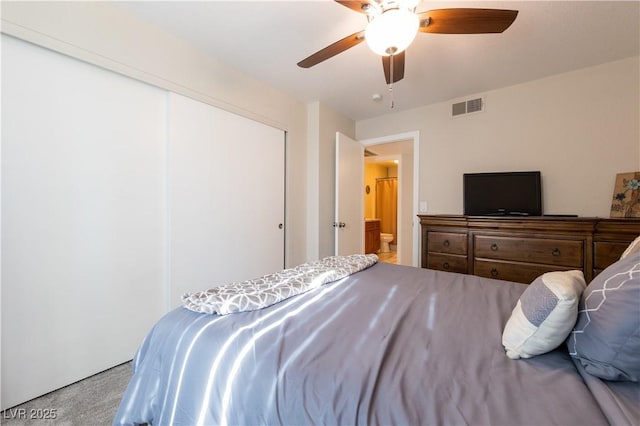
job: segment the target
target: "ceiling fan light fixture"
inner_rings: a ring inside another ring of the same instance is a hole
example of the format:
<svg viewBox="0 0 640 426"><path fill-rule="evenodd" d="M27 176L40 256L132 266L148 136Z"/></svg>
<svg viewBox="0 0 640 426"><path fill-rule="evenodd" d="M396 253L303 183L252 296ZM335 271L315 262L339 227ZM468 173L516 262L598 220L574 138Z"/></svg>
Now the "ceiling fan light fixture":
<svg viewBox="0 0 640 426"><path fill-rule="evenodd" d="M409 10L405 9L392 9L386 11L372 19L367 26L365 32L365 37L370 49L375 53L382 56L390 56L404 51L411 43L414 39L418 31L419 25L419 19L417 15Z"/></svg>

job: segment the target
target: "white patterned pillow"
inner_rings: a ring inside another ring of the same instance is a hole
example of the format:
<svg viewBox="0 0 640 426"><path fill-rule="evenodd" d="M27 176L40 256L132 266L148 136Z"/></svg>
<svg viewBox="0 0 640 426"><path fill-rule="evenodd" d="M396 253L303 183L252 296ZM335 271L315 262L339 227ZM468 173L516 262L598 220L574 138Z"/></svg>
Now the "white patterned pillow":
<svg viewBox="0 0 640 426"><path fill-rule="evenodd" d="M502 342L508 357L512 359L527 358L548 352L559 346L568 336L575 324L578 313L578 305L580 297L586 285L582 271L575 270L571 271L558 271L545 273L534 280L522 294L505 326L502 338Z"/></svg>

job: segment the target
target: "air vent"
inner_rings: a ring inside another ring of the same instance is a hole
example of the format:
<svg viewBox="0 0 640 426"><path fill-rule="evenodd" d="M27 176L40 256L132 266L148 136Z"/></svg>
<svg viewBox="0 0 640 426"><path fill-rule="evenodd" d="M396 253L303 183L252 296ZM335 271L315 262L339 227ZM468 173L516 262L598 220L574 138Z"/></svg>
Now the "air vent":
<svg viewBox="0 0 640 426"><path fill-rule="evenodd" d="M466 102L460 102L452 105L452 115L455 116L462 115L466 113Z"/></svg>
<svg viewBox="0 0 640 426"><path fill-rule="evenodd" d="M476 98L478 99L469 100L466 102L467 108L467 113L478 112L482 110L482 98Z"/></svg>
<svg viewBox="0 0 640 426"><path fill-rule="evenodd" d="M475 99L469 100L452 104L452 117L455 117L471 113L480 112L483 110L483 98L477 98Z"/></svg>

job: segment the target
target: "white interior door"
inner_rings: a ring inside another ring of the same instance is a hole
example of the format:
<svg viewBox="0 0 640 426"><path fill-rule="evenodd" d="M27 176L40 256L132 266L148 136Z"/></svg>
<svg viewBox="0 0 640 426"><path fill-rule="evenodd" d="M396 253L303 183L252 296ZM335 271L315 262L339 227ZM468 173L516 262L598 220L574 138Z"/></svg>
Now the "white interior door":
<svg viewBox="0 0 640 426"><path fill-rule="evenodd" d="M363 195L364 173L364 146L360 143L337 131L336 136L336 178L335 201L335 255L347 255L359 253L364 253L364 218Z"/></svg>

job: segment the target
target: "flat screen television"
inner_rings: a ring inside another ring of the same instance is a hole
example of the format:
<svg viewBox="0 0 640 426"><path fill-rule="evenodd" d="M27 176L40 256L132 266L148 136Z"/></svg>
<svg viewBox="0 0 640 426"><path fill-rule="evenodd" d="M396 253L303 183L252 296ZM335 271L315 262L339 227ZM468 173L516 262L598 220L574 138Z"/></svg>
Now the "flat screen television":
<svg viewBox="0 0 640 426"><path fill-rule="evenodd" d="M542 216L542 204L541 175L539 171L530 171L526 172L465 173L463 177L464 215L490 216L499 215Z"/></svg>

